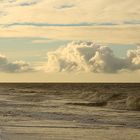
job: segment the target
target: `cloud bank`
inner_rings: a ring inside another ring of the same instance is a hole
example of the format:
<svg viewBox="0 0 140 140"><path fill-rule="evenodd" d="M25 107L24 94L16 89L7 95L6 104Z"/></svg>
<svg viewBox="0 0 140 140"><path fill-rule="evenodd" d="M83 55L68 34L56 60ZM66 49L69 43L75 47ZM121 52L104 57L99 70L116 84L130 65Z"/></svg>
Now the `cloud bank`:
<svg viewBox="0 0 140 140"><path fill-rule="evenodd" d="M17 22L36 22L38 21L50 23L61 23L63 20L63 23L73 23L90 22L88 23L95 22L102 22L106 21L108 22L129 20L135 20L139 19L140 15L139 4L140 6L140 1L138 0L123 0L125 1L119 0L116 1L112 0L90 0L86 1L80 0L30 0L0 0L0 7L1 11L3 11L7 13L7 15L2 17L1 21L0 22L5 23L10 23L14 21ZM24 15L22 16L19 15Z"/></svg>
<svg viewBox="0 0 140 140"><path fill-rule="evenodd" d="M25 0L0 0L0 37L7 37L5 38L12 37L44 37L52 39L69 40L93 40L94 36L94 41L98 42L107 43L139 43L140 33L140 10L139 6L140 4L140 0L123 0L125 1L119 0L116 1L112 0L90 0L86 1L82 0ZM111 33L112 37L109 37Z"/></svg>
<svg viewBox="0 0 140 140"><path fill-rule="evenodd" d="M43 68L44 68L46 72L85 72L104 73L115 73L126 70L139 70L140 68L140 47L134 50L128 50L125 58L120 58L114 55L112 49L106 46L99 45L92 42L87 42L79 41L77 42L72 42L70 43L66 46L61 47L54 51L50 52L47 53L47 62Z"/></svg>
<svg viewBox="0 0 140 140"><path fill-rule="evenodd" d="M26 72L33 71L33 70L28 63L24 62L25 61L20 61L10 62L6 56L0 54L0 70L1 72L16 73Z"/></svg>
<svg viewBox="0 0 140 140"><path fill-rule="evenodd" d="M52 39L71 40L93 40L93 36L96 42L100 41L104 43L139 43L140 25L140 10L139 6L140 4L140 0L123 0L125 1L120 0L114 1L116 0L90 0L86 1L82 0L25 0L0 0L0 37L40 37L44 37Z"/></svg>

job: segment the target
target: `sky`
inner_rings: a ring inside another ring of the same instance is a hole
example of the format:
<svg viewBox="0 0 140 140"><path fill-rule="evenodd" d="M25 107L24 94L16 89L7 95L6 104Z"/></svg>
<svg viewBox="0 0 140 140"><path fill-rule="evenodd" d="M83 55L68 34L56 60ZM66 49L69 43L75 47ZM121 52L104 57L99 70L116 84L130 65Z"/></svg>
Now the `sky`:
<svg viewBox="0 0 140 140"><path fill-rule="evenodd" d="M140 82L140 5L140 0L87 0L89 1L81 0L0 0L0 82Z"/></svg>

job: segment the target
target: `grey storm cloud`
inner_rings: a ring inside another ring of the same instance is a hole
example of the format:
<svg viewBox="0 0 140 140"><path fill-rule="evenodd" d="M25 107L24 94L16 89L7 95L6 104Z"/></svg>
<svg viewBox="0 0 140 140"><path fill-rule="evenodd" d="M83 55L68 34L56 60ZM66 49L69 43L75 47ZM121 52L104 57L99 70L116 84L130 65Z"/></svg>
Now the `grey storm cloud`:
<svg viewBox="0 0 140 140"><path fill-rule="evenodd" d="M10 62L6 56L0 54L0 71L2 72L17 73L26 72L33 71L33 70L28 63L24 62L25 61L20 61Z"/></svg>
<svg viewBox="0 0 140 140"><path fill-rule="evenodd" d="M77 42L72 42L67 45L68 46L61 47L54 51L50 52L47 53L47 61L44 67L46 72L82 72L80 71L99 73L116 73L120 71L127 70L136 70L140 69L140 47L134 50L128 50L127 52L127 56L124 58L122 58L115 56L112 49L106 46L99 45L92 42L86 42L81 41Z"/></svg>

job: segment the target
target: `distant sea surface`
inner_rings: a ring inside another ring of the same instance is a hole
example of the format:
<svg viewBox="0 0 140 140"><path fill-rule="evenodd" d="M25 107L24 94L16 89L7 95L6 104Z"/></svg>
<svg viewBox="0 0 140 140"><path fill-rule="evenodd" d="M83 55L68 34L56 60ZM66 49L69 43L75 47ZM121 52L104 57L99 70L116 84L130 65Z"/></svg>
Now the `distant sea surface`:
<svg viewBox="0 0 140 140"><path fill-rule="evenodd" d="M139 140L140 138L140 83L0 83L0 140Z"/></svg>

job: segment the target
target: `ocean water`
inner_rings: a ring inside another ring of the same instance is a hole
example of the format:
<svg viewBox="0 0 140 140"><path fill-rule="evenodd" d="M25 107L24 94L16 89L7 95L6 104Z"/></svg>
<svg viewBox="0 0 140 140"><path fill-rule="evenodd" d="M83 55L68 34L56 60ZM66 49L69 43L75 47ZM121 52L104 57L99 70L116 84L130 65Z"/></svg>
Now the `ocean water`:
<svg viewBox="0 0 140 140"><path fill-rule="evenodd" d="M67 83L20 83L21 84L15 83L12 84L8 83L1 83L0 86L0 140L139 140L140 138L140 84L136 83L130 84L131 83L120 84L110 83L106 84L100 83L85 83L81 84Z"/></svg>

